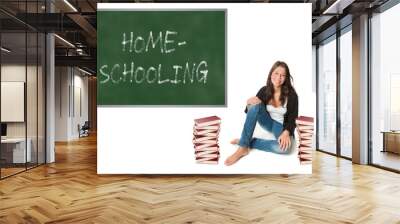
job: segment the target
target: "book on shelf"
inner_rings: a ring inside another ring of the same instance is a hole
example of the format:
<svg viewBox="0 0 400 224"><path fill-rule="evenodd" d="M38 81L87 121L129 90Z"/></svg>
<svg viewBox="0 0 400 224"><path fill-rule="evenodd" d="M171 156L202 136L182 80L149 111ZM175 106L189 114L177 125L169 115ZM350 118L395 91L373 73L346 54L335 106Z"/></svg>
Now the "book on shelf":
<svg viewBox="0 0 400 224"><path fill-rule="evenodd" d="M221 119L217 116L208 116L210 117L205 117L193 120L195 121L195 127L201 128L202 127L208 126L217 125L221 123Z"/></svg>

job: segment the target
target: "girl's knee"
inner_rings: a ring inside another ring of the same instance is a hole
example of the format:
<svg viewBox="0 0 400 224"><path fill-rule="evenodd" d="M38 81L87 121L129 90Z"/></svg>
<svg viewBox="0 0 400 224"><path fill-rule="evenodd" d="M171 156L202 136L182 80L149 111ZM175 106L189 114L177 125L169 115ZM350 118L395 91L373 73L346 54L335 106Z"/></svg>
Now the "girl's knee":
<svg viewBox="0 0 400 224"><path fill-rule="evenodd" d="M261 105L261 103L257 104L255 104L249 105L247 106L248 112L254 111L258 111L260 109Z"/></svg>

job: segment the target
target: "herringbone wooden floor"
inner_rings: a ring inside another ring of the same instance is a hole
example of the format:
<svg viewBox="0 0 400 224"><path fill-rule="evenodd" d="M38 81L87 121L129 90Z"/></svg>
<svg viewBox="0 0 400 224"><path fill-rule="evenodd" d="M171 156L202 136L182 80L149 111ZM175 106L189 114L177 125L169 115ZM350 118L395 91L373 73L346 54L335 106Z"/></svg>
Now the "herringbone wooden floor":
<svg viewBox="0 0 400 224"><path fill-rule="evenodd" d="M315 153L312 175L269 175L183 176L140 176L134 175L100 176L96 175L96 137L88 137L79 141L56 145L56 163L40 167L4 180L0 181L0 223L174 223L332 223L400 223L400 175L382 170L373 167L354 165L349 161L321 153Z"/></svg>

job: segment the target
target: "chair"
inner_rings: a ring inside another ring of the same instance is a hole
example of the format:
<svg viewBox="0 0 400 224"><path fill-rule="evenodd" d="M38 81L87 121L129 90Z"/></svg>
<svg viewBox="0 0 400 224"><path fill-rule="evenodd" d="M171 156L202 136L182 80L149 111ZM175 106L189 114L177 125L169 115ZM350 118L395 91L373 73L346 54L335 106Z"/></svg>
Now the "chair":
<svg viewBox="0 0 400 224"><path fill-rule="evenodd" d="M87 137L89 134L90 124L89 126L89 121L85 121L84 126L83 124L80 128L80 125L78 125L79 137L79 138L82 137Z"/></svg>

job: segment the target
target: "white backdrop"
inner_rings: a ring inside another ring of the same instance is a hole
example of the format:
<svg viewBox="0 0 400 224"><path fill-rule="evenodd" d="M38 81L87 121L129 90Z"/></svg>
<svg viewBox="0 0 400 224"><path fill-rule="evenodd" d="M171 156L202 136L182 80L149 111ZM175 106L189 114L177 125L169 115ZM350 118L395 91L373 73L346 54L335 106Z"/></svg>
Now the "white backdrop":
<svg viewBox="0 0 400 224"><path fill-rule="evenodd" d="M235 164L229 167L224 165L224 160L238 148L229 144L230 139L240 137L245 115L244 110L247 98L256 94L259 89L265 84L269 69L276 60L284 60L289 66L299 98L299 115L315 116L315 94L313 86L311 63L311 4L154 4L110 4L98 4L98 10L111 9L141 9L182 8L186 9L197 8L227 8L227 107L218 108L206 107L106 107L98 106L98 163L97 170L99 174L228 174L311 173L311 165L300 165L296 154L286 155L281 155L255 150ZM222 118L221 130L219 139L220 151L219 165L201 164L195 163L194 152L192 141L193 119L212 115L216 115Z"/></svg>

